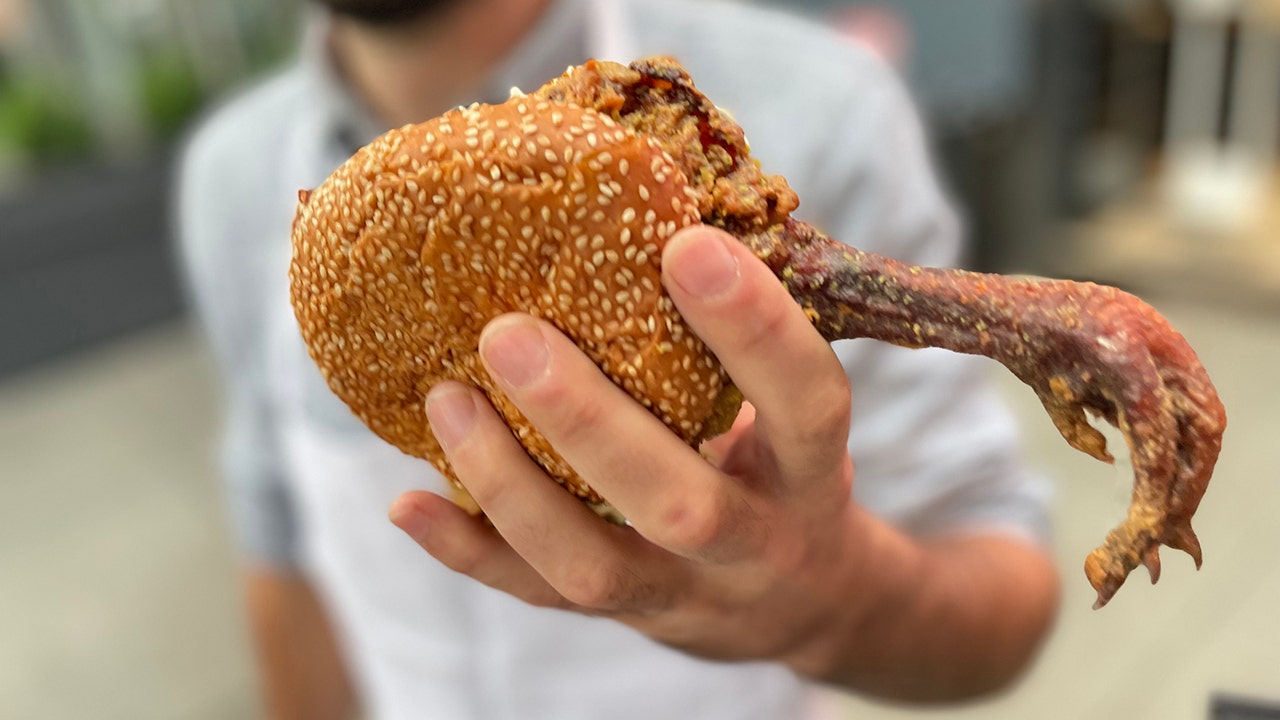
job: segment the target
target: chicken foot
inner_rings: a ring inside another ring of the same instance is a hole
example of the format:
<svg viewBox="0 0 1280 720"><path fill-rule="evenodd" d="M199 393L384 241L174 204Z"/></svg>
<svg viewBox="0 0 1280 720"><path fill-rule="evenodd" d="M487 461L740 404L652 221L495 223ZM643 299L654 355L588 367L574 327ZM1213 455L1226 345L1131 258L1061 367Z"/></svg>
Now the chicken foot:
<svg viewBox="0 0 1280 720"><path fill-rule="evenodd" d="M1134 475L1132 503L1127 517L1085 561L1086 576L1098 594L1096 608L1106 604L1137 565L1146 565L1154 584L1160 575L1160 544L1190 553L1198 568L1203 558L1190 521L1206 489L1220 449L1226 414L1213 386L1191 347L1154 309L1137 298L1112 287L1066 281L1018 278L948 269L921 268L858 250L830 239L806 223L789 219L741 239L775 271L827 340L869 338L909 347L935 347L997 359L1036 392L1059 431L1071 446L1105 462L1113 462L1104 437L1086 421L1086 412L1103 418L1120 429L1129 446Z"/></svg>

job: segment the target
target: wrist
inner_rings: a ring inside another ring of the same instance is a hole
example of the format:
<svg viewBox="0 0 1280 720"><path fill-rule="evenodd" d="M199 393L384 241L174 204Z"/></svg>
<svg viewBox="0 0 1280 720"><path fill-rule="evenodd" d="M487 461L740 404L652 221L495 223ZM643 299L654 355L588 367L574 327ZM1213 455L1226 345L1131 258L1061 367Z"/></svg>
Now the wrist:
<svg viewBox="0 0 1280 720"><path fill-rule="evenodd" d="M916 616L920 596L918 585L928 560L926 549L913 539L852 502L843 515L837 541L831 544L831 554L811 570L816 579L812 585L822 593L812 631L781 660L799 674L822 681L832 681L847 685L851 662L861 663L872 673L881 664L869 640L892 642L892 626L906 616Z"/></svg>

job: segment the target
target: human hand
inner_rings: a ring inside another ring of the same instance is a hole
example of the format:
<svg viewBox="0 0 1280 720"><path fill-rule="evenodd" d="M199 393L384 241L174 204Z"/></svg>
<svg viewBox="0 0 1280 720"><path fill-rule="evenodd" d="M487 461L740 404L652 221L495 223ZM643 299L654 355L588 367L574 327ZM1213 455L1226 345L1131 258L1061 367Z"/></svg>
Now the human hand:
<svg viewBox="0 0 1280 720"><path fill-rule="evenodd" d="M711 228L693 228L674 237L664 252L664 284L687 322L714 351L752 405L705 459L613 384L570 341L546 323L518 314L493 320L481 338L481 353L488 369L511 399L591 485L629 520L630 528L608 524L562 489L533 463L480 392L456 383L440 385L429 395L427 413L460 479L492 523L492 528L436 495L419 491L403 495L391 508L391 519L445 565L533 604L613 617L667 644L707 657L786 659L826 626L842 599L825 590L837 569L850 567L848 534L856 513L849 496L853 471L846 447L850 398L847 378L834 353L768 269L731 237Z"/></svg>

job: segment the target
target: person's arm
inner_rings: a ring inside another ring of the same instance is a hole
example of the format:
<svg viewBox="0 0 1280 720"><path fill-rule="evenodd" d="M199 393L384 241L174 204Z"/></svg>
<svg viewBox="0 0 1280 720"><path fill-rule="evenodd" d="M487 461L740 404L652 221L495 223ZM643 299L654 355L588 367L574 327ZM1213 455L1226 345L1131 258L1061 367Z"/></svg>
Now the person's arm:
<svg viewBox="0 0 1280 720"><path fill-rule="evenodd" d="M356 698L348 678L342 656L324 607L311 584L304 576L267 565L252 564L244 572L246 608L260 674L261 689L268 716L274 720L342 720L356 717Z"/></svg>
<svg viewBox="0 0 1280 720"><path fill-rule="evenodd" d="M333 629L318 596L300 567L292 498L281 474L274 417L267 399L262 301L263 289L255 279L260 274L258 242L269 234L260 227L261 211L252 205L258 189L243 178L243 137L235 124L216 121L195 136L182 158L177 207L179 254L193 307L216 356L224 385L225 413L222 455L230 515L245 564L242 574L245 610L256 656L261 690L269 718L353 718L357 703Z"/></svg>
<svg viewBox="0 0 1280 720"><path fill-rule="evenodd" d="M227 370L226 410L222 454L228 504L241 557L244 608L253 646L263 704L272 720L338 720L355 717L357 702L335 631L321 598L306 573L301 557L296 501L282 474L272 411L256 379L263 375L248 350L224 342L219 353ZM216 343L226 335L210 329L210 338Z"/></svg>
<svg viewBox="0 0 1280 720"><path fill-rule="evenodd" d="M339 720L356 716L357 702L337 636L321 597L304 571L299 554L294 499L280 474L269 418L270 411L262 398L244 392L247 372L238 376L237 385L229 395L223 453L229 504L241 553L244 607L253 645L263 703L271 720Z"/></svg>
<svg viewBox="0 0 1280 720"><path fill-rule="evenodd" d="M819 642L786 659L793 668L812 677L886 699L919 702L957 701L981 696L1004 688L1026 668L1056 615L1060 583L1051 559L1042 550L1005 534L957 535L925 543L917 542L881 520L867 514L865 531L859 540L876 549L860 572L878 576L879 591L862 596L867 600L860 613L848 615L845 625L836 627ZM847 580L847 588L856 586L856 576Z"/></svg>
<svg viewBox="0 0 1280 720"><path fill-rule="evenodd" d="M730 660L775 659L810 677L884 697L925 701L973 697L1007 683L1026 663L1043 636L1056 604L1056 578L1049 558L1034 546L995 536L959 536L919 542L877 519L850 499L855 472L846 447L850 413L849 381L836 357L779 283L740 243L718 231L697 228L676 235L663 253L664 282L684 318L717 355L755 410L719 448L719 461L712 465L606 379L572 343L546 323L515 314L491 322L481 339L481 356L506 393L585 479L630 520L629 528L609 525L557 486L532 462L483 396L463 384L441 384L428 397L427 414L458 475L497 531L430 492L406 493L391 507L391 519L445 565L532 603L615 618L669 645L703 657Z"/></svg>

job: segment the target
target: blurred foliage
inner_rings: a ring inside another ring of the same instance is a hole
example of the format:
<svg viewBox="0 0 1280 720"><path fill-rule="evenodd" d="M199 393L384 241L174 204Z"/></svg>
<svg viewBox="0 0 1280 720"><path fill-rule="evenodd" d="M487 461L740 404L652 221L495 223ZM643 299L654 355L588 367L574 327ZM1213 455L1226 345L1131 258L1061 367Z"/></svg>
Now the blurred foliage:
<svg viewBox="0 0 1280 720"><path fill-rule="evenodd" d="M0 43L0 181L13 170L23 172L47 164L82 158L126 159L167 147L210 100L286 59L297 46L299 1L295 0L218 0L144 0L136 3L113 0L34 0L33 12L18 34Z"/></svg>
<svg viewBox="0 0 1280 720"><path fill-rule="evenodd" d="M45 84L26 79L0 78L0 146L7 154L38 162L66 160L89 152L93 144L93 135L84 114L84 109L65 92L59 92Z"/></svg>
<svg viewBox="0 0 1280 720"><path fill-rule="evenodd" d="M140 65L140 80L139 85L142 103L153 132L160 139L169 139L176 136L202 105L204 98L194 66L180 48L173 47L148 53Z"/></svg>

